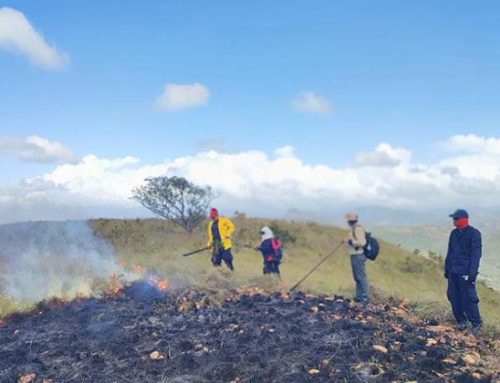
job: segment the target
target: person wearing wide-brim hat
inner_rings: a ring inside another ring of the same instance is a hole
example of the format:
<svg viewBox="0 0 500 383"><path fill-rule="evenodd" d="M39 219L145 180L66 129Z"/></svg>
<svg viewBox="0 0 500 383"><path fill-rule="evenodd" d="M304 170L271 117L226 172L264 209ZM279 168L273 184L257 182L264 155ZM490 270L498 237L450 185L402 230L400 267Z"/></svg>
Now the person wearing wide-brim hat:
<svg viewBox="0 0 500 383"><path fill-rule="evenodd" d="M482 323L478 304L479 300L476 289L476 279L479 272L480 259L482 254L482 239L480 231L469 225L469 215L467 210L459 209L449 216L453 219L455 228L450 235L447 255L445 261L444 275L448 282L447 295L451 305L454 316L457 322L458 329L463 330L467 329L468 322L472 325L472 332L477 335L481 327Z"/></svg>
<svg viewBox="0 0 500 383"><path fill-rule="evenodd" d="M345 215L347 223L350 229L348 238L344 241L347 243L349 252L353 276L356 286L356 294L354 300L357 302L368 303L369 299L369 289L365 263L366 263L367 258L364 252L364 248L367 243L366 236L366 232L362 225L358 223L359 218L357 213L349 213Z"/></svg>

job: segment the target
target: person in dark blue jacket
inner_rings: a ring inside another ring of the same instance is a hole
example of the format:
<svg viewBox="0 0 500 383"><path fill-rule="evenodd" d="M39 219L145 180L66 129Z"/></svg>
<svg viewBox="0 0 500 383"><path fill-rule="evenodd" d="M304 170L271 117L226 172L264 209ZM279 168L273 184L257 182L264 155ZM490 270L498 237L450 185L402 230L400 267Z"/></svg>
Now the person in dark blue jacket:
<svg viewBox="0 0 500 383"><path fill-rule="evenodd" d="M269 227L265 226L260 230L261 238L261 244L255 249L262 253L263 258L264 262L263 273L266 274L276 274L280 275L280 271L279 267L281 260L281 256L282 252L281 247L281 241L277 240L274 235L272 231Z"/></svg>
<svg viewBox="0 0 500 383"><path fill-rule="evenodd" d="M445 269L444 273L445 277L448 281L448 286L447 295L450 302L454 316L457 322L457 327L461 330L465 330L469 321L472 326L472 332L477 335L482 323L478 305L479 300L476 289L476 279L479 272L480 259L482 254L482 240L480 231L469 225L469 216L466 210L460 209L450 215L456 228L451 232L445 264Z"/></svg>

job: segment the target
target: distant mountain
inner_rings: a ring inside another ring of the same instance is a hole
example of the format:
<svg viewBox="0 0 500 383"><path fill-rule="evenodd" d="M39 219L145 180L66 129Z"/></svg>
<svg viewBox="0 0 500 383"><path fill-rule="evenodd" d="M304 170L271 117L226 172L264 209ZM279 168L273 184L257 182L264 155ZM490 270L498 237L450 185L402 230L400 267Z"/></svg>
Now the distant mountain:
<svg viewBox="0 0 500 383"><path fill-rule="evenodd" d="M452 228L443 226L382 226L373 226L371 230L379 237L390 242L400 245L405 248L412 251L417 249L424 253L431 251L436 253L444 257L446 253L449 234ZM479 223L476 227L482 231L483 237L483 257L481 261L480 276L486 283L497 290L500 290L500 257L498 253L500 246L500 220L483 224Z"/></svg>
<svg viewBox="0 0 500 383"><path fill-rule="evenodd" d="M443 208L428 210L423 210L392 208L377 206L364 206L359 208L345 207L340 207L334 210L309 211L289 210L286 215L286 219L304 220L304 216L309 220L322 223L339 225L345 227L344 213L351 210L358 213L361 221L368 229L381 238L412 251L418 249L424 253L430 251L445 256L449 234L453 227L449 214L455 210L454 208ZM471 224L481 230L483 234L483 258L481 264L481 278L494 288L500 291L500 209L496 208L472 207L465 207L471 215Z"/></svg>
<svg viewBox="0 0 500 383"><path fill-rule="evenodd" d="M455 207L444 207L436 209L411 209L395 208L379 206L361 206L357 207L349 206L340 206L335 209L329 209L309 210L307 211L295 209L290 209L283 218L295 220L308 220L323 223L345 226L344 216L348 212L352 211L358 213L362 222L367 225L372 226L393 226L397 227L408 226L428 226L451 227L451 222L449 215L458 208L466 208L471 215L471 222L480 226L489 225L498 226L500 219L500 208L490 208L461 206Z"/></svg>

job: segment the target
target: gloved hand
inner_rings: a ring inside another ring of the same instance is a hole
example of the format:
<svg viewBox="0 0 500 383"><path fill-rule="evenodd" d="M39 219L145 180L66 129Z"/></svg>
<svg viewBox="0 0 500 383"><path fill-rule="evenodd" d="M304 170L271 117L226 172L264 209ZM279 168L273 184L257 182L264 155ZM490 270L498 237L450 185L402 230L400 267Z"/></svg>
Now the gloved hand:
<svg viewBox="0 0 500 383"><path fill-rule="evenodd" d="M348 245L354 247L352 239L349 239L347 242Z"/></svg>
<svg viewBox="0 0 500 383"><path fill-rule="evenodd" d="M477 273L472 273L468 275L468 278L467 282L472 284L472 283L476 282L477 277Z"/></svg>

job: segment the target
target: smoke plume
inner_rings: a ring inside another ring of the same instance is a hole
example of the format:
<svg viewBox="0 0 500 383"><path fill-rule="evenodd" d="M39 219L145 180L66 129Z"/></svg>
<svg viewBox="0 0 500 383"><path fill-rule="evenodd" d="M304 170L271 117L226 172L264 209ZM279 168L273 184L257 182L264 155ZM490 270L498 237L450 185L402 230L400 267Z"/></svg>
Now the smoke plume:
<svg viewBox="0 0 500 383"><path fill-rule="evenodd" d="M113 273L119 273L120 267L116 264L113 248L103 239L96 236L86 221L67 221L65 222L32 222L13 224L0 226L0 287L4 294L17 301L38 300L54 296L66 298L72 298L82 295L90 295L95 281L106 277Z"/></svg>

